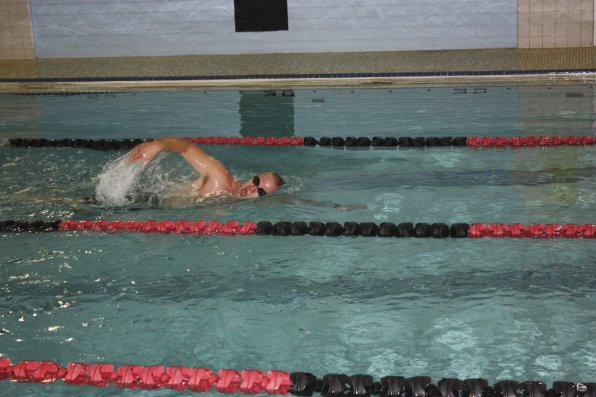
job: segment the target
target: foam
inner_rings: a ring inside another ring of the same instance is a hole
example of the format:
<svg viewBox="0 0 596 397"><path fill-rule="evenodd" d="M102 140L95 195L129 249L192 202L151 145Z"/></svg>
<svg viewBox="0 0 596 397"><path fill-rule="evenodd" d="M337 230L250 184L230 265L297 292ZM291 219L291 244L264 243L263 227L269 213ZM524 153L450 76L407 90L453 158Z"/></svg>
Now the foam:
<svg viewBox="0 0 596 397"><path fill-rule="evenodd" d="M134 201L134 197L133 192L137 190L139 176L143 169L141 162L131 163L128 162L128 153L120 157L107 163L98 177L98 183L96 187L96 199L100 204L119 206L130 204Z"/></svg>

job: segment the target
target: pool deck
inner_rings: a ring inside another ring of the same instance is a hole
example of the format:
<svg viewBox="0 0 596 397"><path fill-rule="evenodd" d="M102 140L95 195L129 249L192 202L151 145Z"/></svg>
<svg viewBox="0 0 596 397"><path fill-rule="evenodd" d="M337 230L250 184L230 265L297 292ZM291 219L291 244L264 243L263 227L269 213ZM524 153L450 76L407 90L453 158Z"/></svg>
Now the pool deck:
<svg viewBox="0 0 596 397"><path fill-rule="evenodd" d="M154 88L191 87L216 88L251 87L345 86L385 86L448 83L473 83L478 80L485 82L561 84L594 82L596 74L596 47L576 48L522 49L488 49L375 52L222 55L167 56L159 57L63 58L0 60L0 92L28 92L61 90L99 90L131 88Z"/></svg>

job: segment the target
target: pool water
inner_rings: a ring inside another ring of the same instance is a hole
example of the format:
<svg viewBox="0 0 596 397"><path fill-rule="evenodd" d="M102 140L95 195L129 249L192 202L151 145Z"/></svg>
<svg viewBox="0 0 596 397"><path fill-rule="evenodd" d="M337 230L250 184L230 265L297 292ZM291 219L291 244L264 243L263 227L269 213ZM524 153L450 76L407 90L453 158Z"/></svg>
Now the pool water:
<svg viewBox="0 0 596 397"><path fill-rule="evenodd" d="M25 359L147 365L152 364L306 371L319 376L329 373L414 376L430 375L435 383L443 377L531 380L594 381L596 349L593 333L596 326L596 245L590 240L479 239L463 240L303 237L233 237L87 233L0 234L0 354L18 362ZM192 206L167 207L136 203L120 207L81 203L81 197L92 196L104 164L125 154L70 148L0 148L0 219L39 220L74 219L184 219L390 222L593 223L596 210L596 153L593 147L568 147L505 149L435 148L339 150L329 148L211 146L204 149L230 166L232 173L245 180L262 170L278 170L288 185L276 194L255 201L206 203ZM0 96L0 128L4 136L40 136L48 138L131 138L173 135L280 136L352 136L592 135L595 118L591 86L541 87L431 87L399 89L138 92L83 95ZM116 389L77 388L59 383L48 385L0 383L0 395L118 395L126 392ZM191 180L195 174L176 156L163 156L143 183L146 189L161 189L167 182ZM173 391L135 391L135 395L179 395ZM333 204L359 207L349 211L333 208Z"/></svg>

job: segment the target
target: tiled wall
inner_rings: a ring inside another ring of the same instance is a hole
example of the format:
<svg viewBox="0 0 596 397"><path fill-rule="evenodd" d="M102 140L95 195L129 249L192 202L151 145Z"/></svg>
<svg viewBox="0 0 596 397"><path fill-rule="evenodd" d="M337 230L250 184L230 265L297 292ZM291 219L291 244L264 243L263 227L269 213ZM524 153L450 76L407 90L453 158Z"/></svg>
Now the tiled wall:
<svg viewBox="0 0 596 397"><path fill-rule="evenodd" d="M31 17L28 0L0 0L0 59L11 59L34 58L35 56L32 29Z"/></svg>
<svg viewBox="0 0 596 397"><path fill-rule="evenodd" d="M594 0L518 0L518 48L578 47L594 46Z"/></svg>
<svg viewBox="0 0 596 397"><path fill-rule="evenodd" d="M37 57L121 56L150 55L323 52L470 48L515 47L517 41L516 0L287 0L288 12L288 31L235 33L234 0L63 0L59 1L31 0Z"/></svg>

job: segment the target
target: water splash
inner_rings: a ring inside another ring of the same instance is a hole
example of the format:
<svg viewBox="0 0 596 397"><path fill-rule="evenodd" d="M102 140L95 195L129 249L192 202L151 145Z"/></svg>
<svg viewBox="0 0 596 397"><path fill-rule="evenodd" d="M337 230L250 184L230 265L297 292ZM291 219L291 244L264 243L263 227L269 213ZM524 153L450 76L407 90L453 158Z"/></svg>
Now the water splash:
<svg viewBox="0 0 596 397"><path fill-rule="evenodd" d="M129 163L126 155L109 162L104 168L97 178L96 194L95 198L98 203L109 206L127 206L133 204L161 205L171 199L178 199L181 193L181 187L187 186L192 180L193 174L189 177L179 164L162 164L167 157L160 154L148 165L144 168L140 163Z"/></svg>
<svg viewBox="0 0 596 397"><path fill-rule="evenodd" d="M129 163L128 158L128 153L118 158L107 163L98 177L98 183L96 187L96 199L100 204L109 205L122 206L134 202L134 193L137 188L139 177L143 169L141 163Z"/></svg>

